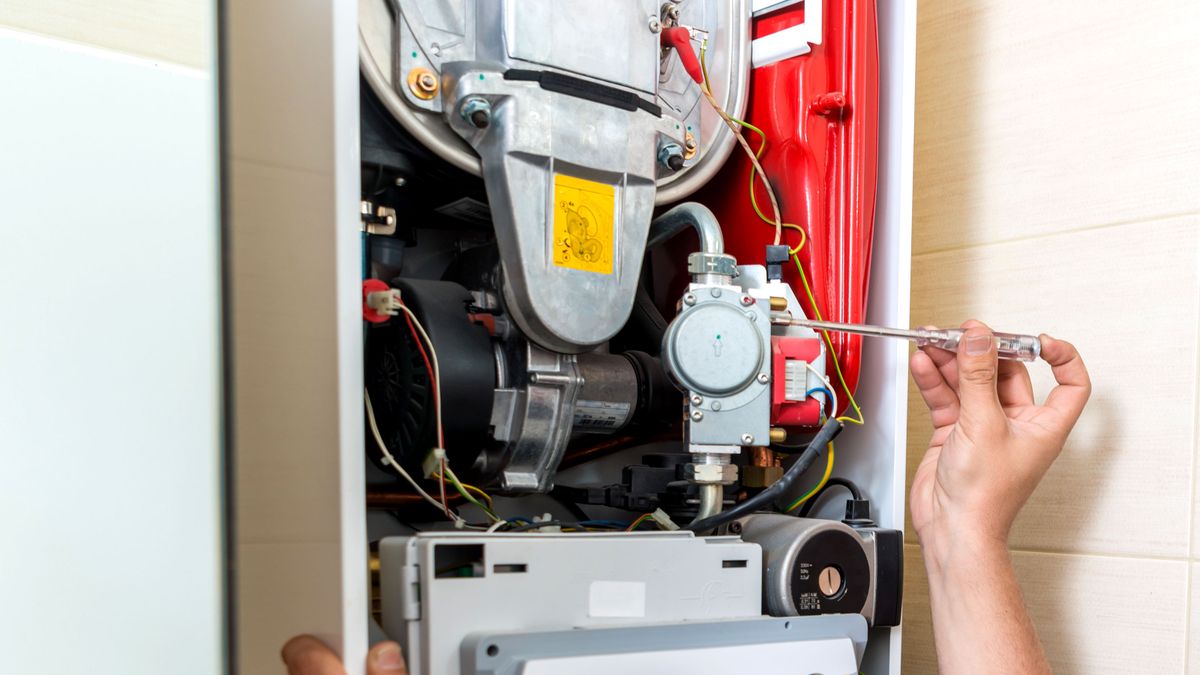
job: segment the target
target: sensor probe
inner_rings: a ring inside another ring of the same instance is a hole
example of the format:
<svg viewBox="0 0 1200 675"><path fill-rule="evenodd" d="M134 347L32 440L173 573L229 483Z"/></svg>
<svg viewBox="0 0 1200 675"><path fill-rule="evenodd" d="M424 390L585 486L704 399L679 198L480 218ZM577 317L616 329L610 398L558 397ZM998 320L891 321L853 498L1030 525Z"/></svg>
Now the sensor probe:
<svg viewBox="0 0 1200 675"><path fill-rule="evenodd" d="M785 312L773 312L771 321L776 325L790 325L859 335L905 339L913 342L920 346L931 346L950 351L956 351L959 342L966 331L962 329L921 328L909 330L878 326L820 321L794 318ZM1027 362L1036 360L1040 354L1040 339L1036 336L997 332L993 332L999 358Z"/></svg>

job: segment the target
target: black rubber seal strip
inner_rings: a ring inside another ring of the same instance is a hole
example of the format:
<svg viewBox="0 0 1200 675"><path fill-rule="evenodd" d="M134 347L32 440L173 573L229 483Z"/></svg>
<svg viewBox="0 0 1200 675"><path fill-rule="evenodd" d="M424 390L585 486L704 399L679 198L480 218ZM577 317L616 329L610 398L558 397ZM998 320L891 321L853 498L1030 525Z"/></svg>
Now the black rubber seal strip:
<svg viewBox="0 0 1200 675"><path fill-rule="evenodd" d="M628 111L643 110L658 117L662 116L661 107L630 92L604 85L588 80L556 72L519 69L510 69L504 73L504 80L517 81L529 81L536 82L545 90L595 102Z"/></svg>

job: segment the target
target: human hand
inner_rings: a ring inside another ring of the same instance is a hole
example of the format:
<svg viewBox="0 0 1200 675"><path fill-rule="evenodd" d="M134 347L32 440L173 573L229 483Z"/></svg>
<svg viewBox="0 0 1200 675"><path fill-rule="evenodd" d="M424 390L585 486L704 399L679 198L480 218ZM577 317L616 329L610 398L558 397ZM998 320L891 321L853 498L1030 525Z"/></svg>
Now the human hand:
<svg viewBox="0 0 1200 675"><path fill-rule="evenodd" d="M284 645L281 654L289 675L346 675L341 659L321 641L310 635L303 635L292 638ZM398 644L394 642L383 642L372 647L367 656L367 675L404 675L408 672Z"/></svg>
<svg viewBox="0 0 1200 675"><path fill-rule="evenodd" d="M960 553L967 555L1006 548L1008 535L1015 517L1058 454L1090 395L1091 387L1086 368L1072 344L1041 335L1041 357L1050 364L1058 385L1040 406L1035 403L1029 374L1024 363L998 360L990 329L978 321L968 321L956 353L929 347L916 351L909 362L912 375L930 412L934 430L928 450L917 469L909 498L913 522L931 575Z"/></svg>

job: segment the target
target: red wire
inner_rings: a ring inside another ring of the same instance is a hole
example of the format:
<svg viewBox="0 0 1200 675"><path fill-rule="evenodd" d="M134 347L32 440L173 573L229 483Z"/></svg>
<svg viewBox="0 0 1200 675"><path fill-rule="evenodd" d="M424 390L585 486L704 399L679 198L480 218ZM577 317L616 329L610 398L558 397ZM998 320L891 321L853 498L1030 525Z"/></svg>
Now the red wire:
<svg viewBox="0 0 1200 675"><path fill-rule="evenodd" d="M405 312L404 317L416 344L427 371L433 393L434 404L440 410L440 396L431 362L424 347L423 342L409 314ZM443 431L440 425L437 426L437 441L439 447L444 447Z"/></svg>
<svg viewBox="0 0 1200 675"><path fill-rule="evenodd" d="M417 346L427 371L433 393L434 404L439 412L441 407L437 382L431 362L426 351L422 340L408 312L404 312L405 320ZM447 494L445 477L446 473L445 460L443 457L439 474L439 484L441 501L447 517L453 519L448 506ZM438 447L444 449L443 429L439 423L436 428Z"/></svg>

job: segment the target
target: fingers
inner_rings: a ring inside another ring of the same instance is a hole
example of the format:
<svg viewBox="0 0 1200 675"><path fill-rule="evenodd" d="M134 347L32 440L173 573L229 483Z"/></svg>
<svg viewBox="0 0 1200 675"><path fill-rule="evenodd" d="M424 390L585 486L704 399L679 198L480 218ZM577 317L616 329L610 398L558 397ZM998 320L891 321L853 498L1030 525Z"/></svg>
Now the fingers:
<svg viewBox="0 0 1200 675"><path fill-rule="evenodd" d="M1016 361L1003 360L998 363L999 375L998 394L1001 405L1005 407L1033 405L1034 401L1032 383L1028 370L1024 364Z"/></svg>
<svg viewBox="0 0 1200 675"><path fill-rule="evenodd" d="M955 392L949 385L930 355L923 351L919 350L914 352L910 360L910 369L915 383L930 412L931 420L935 428L955 423L958 417L959 400Z"/></svg>
<svg viewBox="0 0 1200 675"><path fill-rule="evenodd" d="M1091 392L1090 378L1082 359L1073 345L1069 342L1058 340L1044 334L1040 336L1041 342L1041 356L1051 366L1052 372L1058 384L1049 394L1044 405L1058 411L1069 419L1072 425L1082 412Z"/></svg>
<svg viewBox="0 0 1200 675"><path fill-rule="evenodd" d="M318 639L310 635L302 635L293 638L284 645L281 654L289 675L346 675L339 656Z"/></svg>
<svg viewBox="0 0 1200 675"><path fill-rule="evenodd" d="M993 335L988 327L978 321L969 321L963 325L965 332L959 343L957 352L958 384L958 396L960 403L960 417L962 421L985 423L1004 418L997 391L998 361Z"/></svg>
<svg viewBox="0 0 1200 675"><path fill-rule="evenodd" d="M388 641L377 644L368 652L368 660L367 675L407 675L408 671L398 643Z"/></svg>

